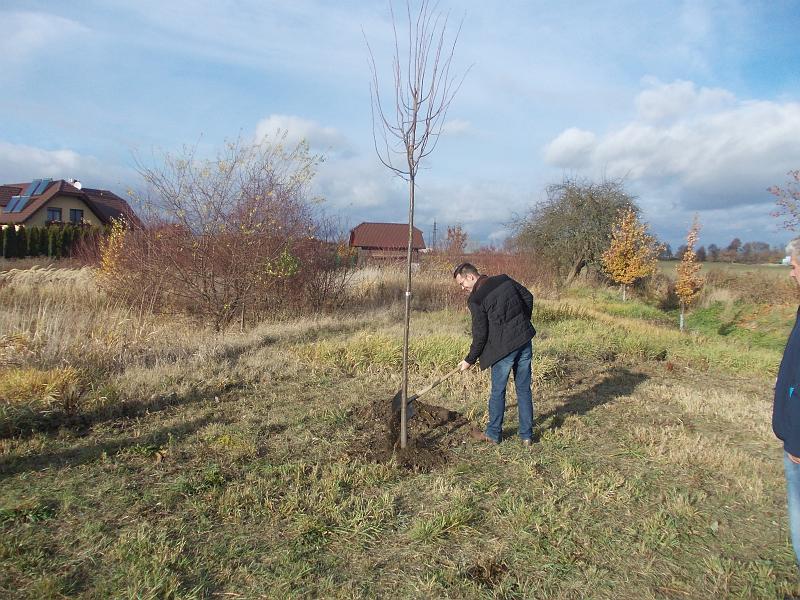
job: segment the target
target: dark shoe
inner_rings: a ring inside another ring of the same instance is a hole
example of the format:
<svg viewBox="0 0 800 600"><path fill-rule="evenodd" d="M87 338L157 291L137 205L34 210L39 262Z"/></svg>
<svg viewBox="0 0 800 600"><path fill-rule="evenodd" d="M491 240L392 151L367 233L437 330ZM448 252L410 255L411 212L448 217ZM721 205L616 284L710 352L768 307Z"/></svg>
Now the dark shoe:
<svg viewBox="0 0 800 600"><path fill-rule="evenodd" d="M521 442L522 446L528 448L532 447L533 443L531 439L522 439Z"/></svg>
<svg viewBox="0 0 800 600"><path fill-rule="evenodd" d="M469 432L472 439L477 441L484 442L495 445L497 445L499 442L493 439L488 436L482 431L478 429L473 429Z"/></svg>

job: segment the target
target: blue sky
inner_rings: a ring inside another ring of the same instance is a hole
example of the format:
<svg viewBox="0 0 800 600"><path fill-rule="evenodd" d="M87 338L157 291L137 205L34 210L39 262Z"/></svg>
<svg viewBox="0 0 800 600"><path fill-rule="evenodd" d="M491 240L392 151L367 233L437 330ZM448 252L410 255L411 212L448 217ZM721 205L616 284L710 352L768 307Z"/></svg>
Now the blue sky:
<svg viewBox="0 0 800 600"><path fill-rule="evenodd" d="M447 133L420 173L416 221L428 240L434 219L440 228L460 222L475 243L502 243L510 224L544 196L544 187L565 177L623 177L657 236L677 247L696 212L703 226L700 243L726 245L734 237L784 244L793 234L780 230L768 186L785 183L787 170L800 168L800 47L795 36L800 20L800 4L792 0L760 1L622 2L442 1L439 6L464 22L454 61L456 68L470 70L448 113ZM379 68L389 69L392 36L387 2L230 0L40 1L5 0L0 8L0 66L4 91L0 100L0 181L77 177L90 187L107 187L119 193L142 184L133 159L196 144L209 154L227 139L252 138L286 128L290 139L306 138L315 150L328 155L314 182L328 213L340 214L346 226L369 220L405 221L407 210L405 185L381 166L372 148L368 62L364 35L373 47Z"/></svg>

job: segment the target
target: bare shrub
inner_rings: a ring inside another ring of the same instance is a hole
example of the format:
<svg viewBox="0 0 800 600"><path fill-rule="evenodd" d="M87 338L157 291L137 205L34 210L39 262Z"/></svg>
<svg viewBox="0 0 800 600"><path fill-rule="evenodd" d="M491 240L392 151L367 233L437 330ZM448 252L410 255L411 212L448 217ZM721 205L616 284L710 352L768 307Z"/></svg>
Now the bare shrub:
<svg viewBox="0 0 800 600"><path fill-rule="evenodd" d="M562 283L559 278L556 271L547 263L536 259L530 254L518 252L484 252L470 256L470 261L477 265L482 272L493 275L505 273L524 284L536 294L540 296L555 297Z"/></svg>
<svg viewBox="0 0 800 600"><path fill-rule="evenodd" d="M149 188L146 196L139 198L145 223L143 229L130 230L114 229L102 247L101 282L112 295L124 299L128 305L146 307L157 311L190 314L221 329L235 320L253 321L287 311L309 308L309 300L318 306L333 302L343 287L335 258L337 245L326 240L307 188L320 157L310 154L305 142L287 150L280 139L253 145L237 142L228 144L214 159L199 159L187 148L179 155L164 154L161 166L139 168Z"/></svg>

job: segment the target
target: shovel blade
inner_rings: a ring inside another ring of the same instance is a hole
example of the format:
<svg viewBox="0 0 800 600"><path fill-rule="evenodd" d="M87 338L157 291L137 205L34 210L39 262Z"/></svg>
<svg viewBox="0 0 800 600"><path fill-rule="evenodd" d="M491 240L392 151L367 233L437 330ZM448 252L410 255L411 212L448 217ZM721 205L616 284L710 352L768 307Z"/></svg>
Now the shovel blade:
<svg viewBox="0 0 800 600"><path fill-rule="evenodd" d="M411 419L414 416L415 412L413 401L417 398L417 395L412 395L408 397L406 408L406 415L407 419ZM395 413L400 411L402 406L402 389L392 398L392 412Z"/></svg>

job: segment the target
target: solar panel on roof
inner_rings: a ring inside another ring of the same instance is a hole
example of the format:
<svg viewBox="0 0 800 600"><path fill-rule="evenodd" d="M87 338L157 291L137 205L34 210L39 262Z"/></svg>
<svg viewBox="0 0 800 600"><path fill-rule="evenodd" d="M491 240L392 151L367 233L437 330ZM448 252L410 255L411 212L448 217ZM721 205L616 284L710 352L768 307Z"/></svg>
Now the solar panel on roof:
<svg viewBox="0 0 800 600"><path fill-rule="evenodd" d="M18 203L16 204L14 212L20 212L24 209L29 199L30 201L30 196L21 196L19 199Z"/></svg>
<svg viewBox="0 0 800 600"><path fill-rule="evenodd" d="M40 183L42 179L35 179L29 183L27 187L20 196L31 196L33 191Z"/></svg>
<svg viewBox="0 0 800 600"><path fill-rule="evenodd" d="M34 191L29 194L32 196L38 195L44 192L47 187L52 180L50 179L41 179L38 184Z"/></svg>
<svg viewBox="0 0 800 600"><path fill-rule="evenodd" d="M5 208L5 212L8 213L15 212L15 207L18 202L19 202L20 198L20 196L12 196L10 200Z"/></svg>
<svg viewBox="0 0 800 600"><path fill-rule="evenodd" d="M11 208L7 208L7 212L20 212L24 207L29 199L29 196L17 196L12 198Z"/></svg>

